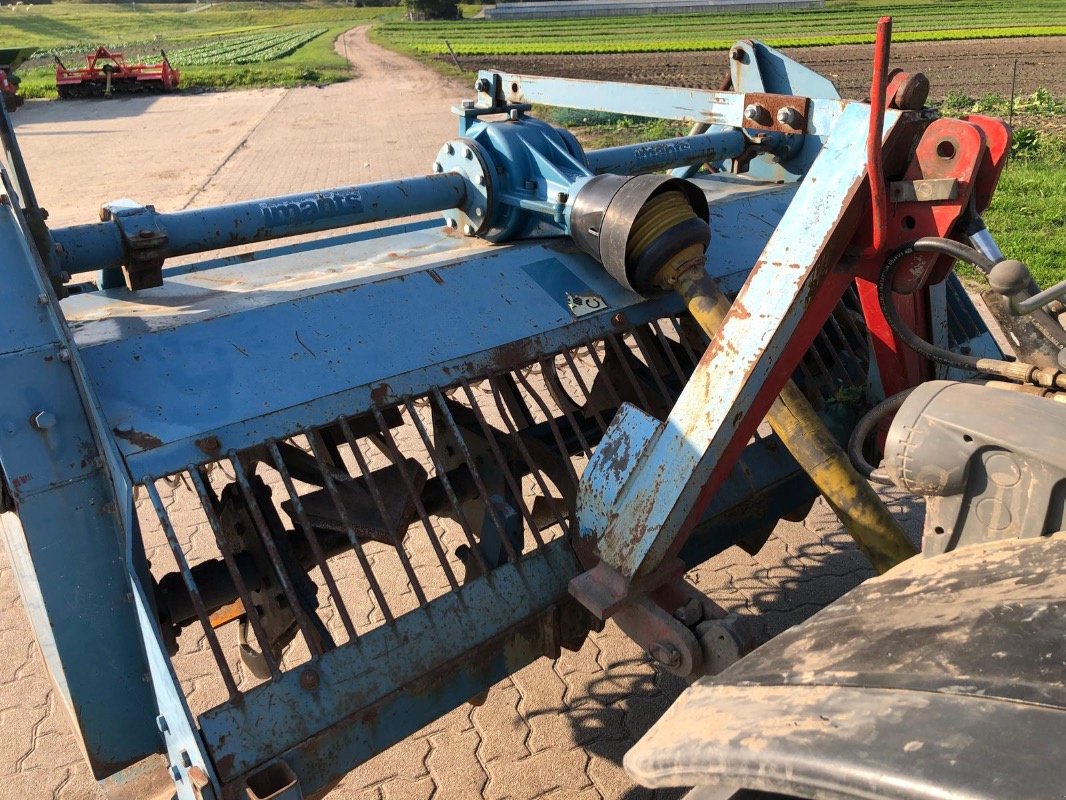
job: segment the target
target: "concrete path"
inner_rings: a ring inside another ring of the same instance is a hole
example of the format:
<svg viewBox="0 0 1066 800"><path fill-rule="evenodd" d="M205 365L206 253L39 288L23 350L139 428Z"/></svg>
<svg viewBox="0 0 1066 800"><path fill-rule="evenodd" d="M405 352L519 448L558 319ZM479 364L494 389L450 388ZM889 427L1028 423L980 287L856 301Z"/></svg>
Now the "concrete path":
<svg viewBox="0 0 1066 800"><path fill-rule="evenodd" d="M363 28L346 34L346 48L360 78L330 87L56 103L30 102L14 118L41 203L50 210L53 224L93 221L102 201L128 196L165 210L424 173L440 145L457 131L448 109L468 88L450 84L424 67L370 44ZM330 798L415 799L514 798L635 799L658 796L633 786L620 767L621 756L684 687L656 671L633 644L610 625L579 652L535 664L493 688L482 707L463 707L350 774ZM93 800L99 796L56 701L18 599L6 553L0 554L0 798ZM761 611L773 630L796 623L871 574L827 507L819 502L804 523L782 524L757 558L734 548L691 574L689 578L723 605ZM914 529L921 510L894 500L893 509ZM179 671L208 663L181 660Z"/></svg>

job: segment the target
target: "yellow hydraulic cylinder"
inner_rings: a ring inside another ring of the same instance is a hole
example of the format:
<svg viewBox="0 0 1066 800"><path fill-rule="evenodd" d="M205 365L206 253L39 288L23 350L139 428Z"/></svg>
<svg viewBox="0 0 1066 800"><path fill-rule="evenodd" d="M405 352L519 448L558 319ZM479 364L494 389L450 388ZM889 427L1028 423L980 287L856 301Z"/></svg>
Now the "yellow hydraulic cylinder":
<svg viewBox="0 0 1066 800"><path fill-rule="evenodd" d="M916 554L916 550L871 486L855 469L799 388L790 379L769 410L766 419L773 430L819 490L877 571L881 573ZM659 271L656 280L660 287L671 289L682 297L697 324L712 338L721 325L731 305L714 279L705 272L703 247L693 247L677 254Z"/></svg>

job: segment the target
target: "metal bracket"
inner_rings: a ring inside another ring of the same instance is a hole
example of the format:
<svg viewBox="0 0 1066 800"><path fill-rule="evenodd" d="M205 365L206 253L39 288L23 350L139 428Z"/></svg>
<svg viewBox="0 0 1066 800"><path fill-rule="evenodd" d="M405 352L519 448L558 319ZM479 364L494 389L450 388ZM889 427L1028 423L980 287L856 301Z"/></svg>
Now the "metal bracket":
<svg viewBox="0 0 1066 800"><path fill-rule="evenodd" d="M101 221L113 221L118 227L127 246L128 263L122 268L126 287L133 291L163 285L162 266L165 258L164 251L167 241L166 230L158 223L154 206L145 206L128 199L124 199L105 204L101 209ZM110 282L104 277L101 282Z"/></svg>
<svg viewBox="0 0 1066 800"><path fill-rule="evenodd" d="M893 182L889 186L890 200L895 203L908 202L931 202L953 200L958 199L958 181L954 178L931 179Z"/></svg>
<svg viewBox="0 0 1066 800"><path fill-rule="evenodd" d="M743 128L750 131L794 134L807 132L811 100L807 97L761 93L746 93L743 100L744 108Z"/></svg>

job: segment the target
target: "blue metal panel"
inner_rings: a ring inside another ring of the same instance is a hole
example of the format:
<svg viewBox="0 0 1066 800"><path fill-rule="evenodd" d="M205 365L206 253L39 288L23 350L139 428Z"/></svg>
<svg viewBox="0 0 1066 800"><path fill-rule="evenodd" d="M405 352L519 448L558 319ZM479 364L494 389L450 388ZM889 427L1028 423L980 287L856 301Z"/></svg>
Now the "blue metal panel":
<svg viewBox="0 0 1066 800"><path fill-rule="evenodd" d="M298 669L248 691L240 704L225 704L200 716L201 729L224 783L322 731L341 723L343 736L336 745L343 755L358 760L373 754L383 741L393 742L470 697L464 690L481 688L486 684L446 686L427 682L422 689L433 715L405 703L377 717L377 722L363 728L361 719L347 719L404 686L444 666L467 651L503 633L517 621L532 616L565 595L567 581L580 570L567 542L559 540L515 564L508 564L398 619L394 626L375 629L356 641L328 652L307 667L318 675L313 689L304 688Z"/></svg>
<svg viewBox="0 0 1066 800"><path fill-rule="evenodd" d="M298 257L296 264L282 259L215 269L203 279L216 292L209 299L192 293L198 275L172 279L163 287L131 295L123 290L71 298L63 302L108 419L135 476L165 474L208 459L194 442L209 434L219 437L224 450L237 449L368 408L375 389L380 400L415 393L489 371L497 365L570 346L613 330L612 315L622 309L633 324L680 309L680 301L671 295L647 302L618 286L597 264L560 240L491 248L470 239L449 239L429 230L399 238L353 244L346 254L351 264L366 259L379 280L353 283L338 272L339 254L324 248ZM708 268L736 292L795 190L742 181L703 181L711 201L712 220L723 232L708 256ZM604 300L605 310L577 321L566 306L566 281L556 280L542 263L535 277L521 266L545 261ZM253 295L240 292L242 280L273 279L282 285L271 291L267 282ZM292 278L298 265L306 277L303 286ZM307 271L308 261L326 270L325 274ZM406 273L409 259L420 267ZM390 266L398 275L382 277ZM383 263L382 252L394 255Z"/></svg>
<svg viewBox="0 0 1066 800"><path fill-rule="evenodd" d="M152 687L144 682L145 663L137 624L130 601L122 532L117 526L111 491L75 374L76 358L21 222L10 202L0 203L0 254L7 269L0 285L0 303L23 327L5 343L13 349L0 359L0 411L4 433L0 438L0 459L13 491L18 513L3 514L4 533L26 608L63 705L71 714L95 775L104 776L158 750L161 743L153 723ZM37 411L46 411L50 424L34 427L31 422ZM5 171L1 174L10 197Z"/></svg>

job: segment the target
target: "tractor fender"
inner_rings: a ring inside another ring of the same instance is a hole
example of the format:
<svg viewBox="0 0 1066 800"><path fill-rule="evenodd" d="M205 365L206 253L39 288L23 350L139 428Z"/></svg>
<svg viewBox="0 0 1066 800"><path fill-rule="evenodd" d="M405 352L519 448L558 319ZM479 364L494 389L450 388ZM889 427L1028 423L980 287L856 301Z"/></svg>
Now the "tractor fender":
<svg viewBox="0 0 1066 800"><path fill-rule="evenodd" d="M927 800L947 798L1032 800L1066 796L1066 771L1060 757L1066 737L1066 533L971 546L932 558L914 557L881 576L870 580L721 673L693 684L625 757L625 768L646 787L696 786L689 798L730 797L730 789L758 790L817 800L888 798Z"/></svg>

